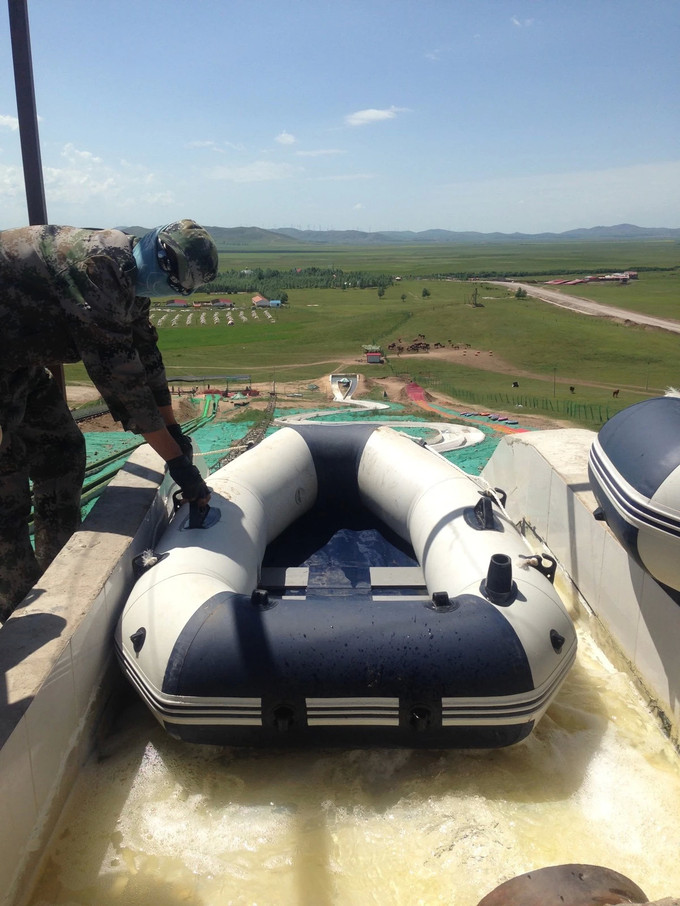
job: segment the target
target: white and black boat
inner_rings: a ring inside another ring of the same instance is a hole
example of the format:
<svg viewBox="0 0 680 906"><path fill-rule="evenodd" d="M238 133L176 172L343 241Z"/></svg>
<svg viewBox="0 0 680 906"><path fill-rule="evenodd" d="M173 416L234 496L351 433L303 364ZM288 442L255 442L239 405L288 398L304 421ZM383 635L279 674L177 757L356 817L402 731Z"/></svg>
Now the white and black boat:
<svg viewBox="0 0 680 906"><path fill-rule="evenodd" d="M680 398L675 394L641 401L617 413L602 427L592 445L589 456L589 480L599 506L596 517L604 520L633 559L657 581L680 603Z"/></svg>
<svg viewBox="0 0 680 906"><path fill-rule="evenodd" d="M126 674L167 732L186 741L232 745L318 745L448 747L499 747L525 739L550 704L574 661L577 644L573 624L553 585L555 561L532 553L505 513L502 492L487 488L440 456L390 428L362 425L285 427L211 476L212 502L204 521L180 507L129 597L117 629L115 648Z"/></svg>

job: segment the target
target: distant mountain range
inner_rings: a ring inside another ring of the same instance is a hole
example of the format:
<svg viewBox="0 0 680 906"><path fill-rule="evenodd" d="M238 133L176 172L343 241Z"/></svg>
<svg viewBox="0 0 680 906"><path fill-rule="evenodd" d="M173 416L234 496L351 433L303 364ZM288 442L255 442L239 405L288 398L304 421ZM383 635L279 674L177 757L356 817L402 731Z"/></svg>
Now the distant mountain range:
<svg viewBox="0 0 680 906"><path fill-rule="evenodd" d="M534 242L545 242L570 240L665 239L680 240L680 229L639 227L631 224L575 229L559 233L546 232L538 234L464 231L460 232L438 229L431 229L423 231L394 231L364 232L356 230L301 230L293 228L282 228L267 230L255 227L207 227L214 239L219 249L253 248L282 249L304 245L345 245L352 246L418 244L474 244L529 241ZM150 228L134 227L119 227L126 232L141 236Z"/></svg>
<svg viewBox="0 0 680 906"><path fill-rule="evenodd" d="M291 228L280 228L272 232L305 242L337 244L458 243L509 242L518 241L543 241L573 239L620 239L661 238L680 239L680 229L652 228L644 228L629 224L621 224L614 226L576 229L560 233L541 233L537 234L465 231L461 232L438 229L431 229L419 232L409 231L386 231L376 232L346 231L327 231L299 230Z"/></svg>

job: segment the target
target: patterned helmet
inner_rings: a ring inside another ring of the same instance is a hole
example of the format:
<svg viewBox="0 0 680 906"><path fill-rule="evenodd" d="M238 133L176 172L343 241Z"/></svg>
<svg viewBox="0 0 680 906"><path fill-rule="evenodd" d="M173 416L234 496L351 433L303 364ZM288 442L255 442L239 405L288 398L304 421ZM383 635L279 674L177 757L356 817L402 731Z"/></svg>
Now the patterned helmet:
<svg viewBox="0 0 680 906"><path fill-rule="evenodd" d="M185 219L168 224L159 230L158 237L158 252L160 265L170 274L169 281L172 288L185 295L191 293L199 286L210 281L216 276L218 269L218 255L215 243L207 231L192 220Z"/></svg>

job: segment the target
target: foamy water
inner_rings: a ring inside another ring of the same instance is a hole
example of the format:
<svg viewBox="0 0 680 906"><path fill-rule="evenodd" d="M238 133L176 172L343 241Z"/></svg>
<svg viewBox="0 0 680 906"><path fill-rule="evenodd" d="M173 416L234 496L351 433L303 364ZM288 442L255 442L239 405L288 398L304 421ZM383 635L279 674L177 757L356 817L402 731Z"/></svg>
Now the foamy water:
<svg viewBox="0 0 680 906"><path fill-rule="evenodd" d="M625 675L613 669L590 639L581 635L578 662L533 736L512 748L488 751L319 750L288 752L188 746L168 738L142 706L133 703L122 716L119 728L106 742L104 755L87 763L56 833L29 906L61 906L124 903L130 906L369 906L475 906L484 895L506 879L529 870L560 863L581 862L606 865L632 878L653 899L680 894L680 761Z"/></svg>

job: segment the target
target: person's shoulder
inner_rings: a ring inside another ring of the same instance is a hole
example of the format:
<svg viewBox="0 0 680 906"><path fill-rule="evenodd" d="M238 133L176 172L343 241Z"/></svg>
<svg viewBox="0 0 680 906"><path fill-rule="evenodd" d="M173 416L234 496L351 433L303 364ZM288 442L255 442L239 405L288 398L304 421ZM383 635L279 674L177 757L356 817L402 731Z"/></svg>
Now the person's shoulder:
<svg viewBox="0 0 680 906"><path fill-rule="evenodd" d="M14 259L20 261L41 259L46 262L58 261L64 253L72 244L70 237L75 228L53 225L32 225L0 231L0 246L8 259Z"/></svg>
<svg viewBox="0 0 680 906"><path fill-rule="evenodd" d="M22 244L34 244L39 242L52 240L61 230L69 229L71 228L49 225L33 225L6 229L0 231L0 241L3 245Z"/></svg>
<svg viewBox="0 0 680 906"><path fill-rule="evenodd" d="M100 228L92 231L102 238L114 242L120 242L131 243L134 238L134 235L117 228Z"/></svg>
<svg viewBox="0 0 680 906"><path fill-rule="evenodd" d="M132 252L132 237L118 229L92 231L80 244L83 260L80 266L84 268L91 283L102 291L110 301L123 295L126 299L125 306L127 310L133 303L135 288L136 266Z"/></svg>
<svg viewBox="0 0 680 906"><path fill-rule="evenodd" d="M93 252L100 251L111 251L115 252L122 251L130 255L133 247L134 236L118 229L112 228L110 229L101 229L89 231L88 243Z"/></svg>
<svg viewBox="0 0 680 906"><path fill-rule="evenodd" d="M111 266L125 273L132 268L134 261L132 254L132 237L117 229L61 228L63 230L54 236L54 244L62 249L67 260L73 265L84 266L88 269L105 269Z"/></svg>

